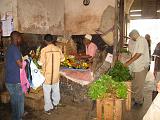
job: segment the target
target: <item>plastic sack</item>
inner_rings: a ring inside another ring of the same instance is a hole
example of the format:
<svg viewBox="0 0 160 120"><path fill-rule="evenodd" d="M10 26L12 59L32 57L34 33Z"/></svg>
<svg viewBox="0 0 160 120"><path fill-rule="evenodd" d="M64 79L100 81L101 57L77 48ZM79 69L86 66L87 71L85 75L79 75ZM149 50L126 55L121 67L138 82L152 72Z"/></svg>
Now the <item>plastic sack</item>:
<svg viewBox="0 0 160 120"><path fill-rule="evenodd" d="M31 87L34 89L36 89L42 85L44 83L45 79L45 78L37 67L31 59L31 61L30 66L32 79L32 83Z"/></svg>

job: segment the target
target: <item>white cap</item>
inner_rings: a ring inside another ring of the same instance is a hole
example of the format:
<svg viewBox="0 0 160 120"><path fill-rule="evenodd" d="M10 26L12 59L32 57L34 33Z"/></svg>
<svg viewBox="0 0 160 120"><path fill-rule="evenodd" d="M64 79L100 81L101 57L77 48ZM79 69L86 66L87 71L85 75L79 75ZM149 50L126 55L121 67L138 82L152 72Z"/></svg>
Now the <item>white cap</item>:
<svg viewBox="0 0 160 120"><path fill-rule="evenodd" d="M86 33L85 38L91 41L92 40L92 36L89 34L87 34Z"/></svg>

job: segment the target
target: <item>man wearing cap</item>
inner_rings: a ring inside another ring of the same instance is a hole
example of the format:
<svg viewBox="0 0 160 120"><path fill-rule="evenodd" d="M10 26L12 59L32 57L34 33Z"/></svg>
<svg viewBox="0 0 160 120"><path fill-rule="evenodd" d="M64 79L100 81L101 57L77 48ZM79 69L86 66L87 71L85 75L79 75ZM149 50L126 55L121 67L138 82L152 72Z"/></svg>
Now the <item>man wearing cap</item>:
<svg viewBox="0 0 160 120"><path fill-rule="evenodd" d="M140 36L138 31L136 30L132 30L129 35L132 41L134 42L129 42L129 48L133 48L130 51L132 55L132 56L125 64L125 66L128 66L133 74L133 79L132 83L134 95L134 105L135 107L142 106L144 101L143 92L144 86L144 82L146 77L150 59L149 58L149 50L147 41L144 37ZM131 44L132 43L134 44Z"/></svg>
<svg viewBox="0 0 160 120"><path fill-rule="evenodd" d="M60 62L64 60L64 55L62 53L61 49L59 47L55 46L56 40L57 40L57 36L53 36L49 34L47 34L43 37L46 43L48 45L41 50L40 58L40 62L42 66L42 70L45 77L45 81L43 85L44 99L45 104L44 107L45 112L49 115L50 114L52 109L59 104L60 98L59 81L59 72Z"/></svg>
<svg viewBox="0 0 160 120"><path fill-rule="evenodd" d="M87 58L91 59L95 56L97 48L97 47L92 41L91 43L92 37L92 36L88 34L86 34L85 37L84 41L83 41L85 45L86 51L86 57L89 57Z"/></svg>

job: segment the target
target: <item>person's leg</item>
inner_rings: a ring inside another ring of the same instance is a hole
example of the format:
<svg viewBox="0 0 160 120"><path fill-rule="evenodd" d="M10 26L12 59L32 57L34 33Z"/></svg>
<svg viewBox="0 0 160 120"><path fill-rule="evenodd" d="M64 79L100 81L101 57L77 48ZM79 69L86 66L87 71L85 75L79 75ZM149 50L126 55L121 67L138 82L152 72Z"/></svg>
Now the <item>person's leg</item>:
<svg viewBox="0 0 160 120"><path fill-rule="evenodd" d="M16 120L17 119L16 115L17 109L16 105L15 92L15 85L14 84L10 84L6 83L6 87L10 95L11 104L12 114L12 118L11 116L12 120Z"/></svg>
<svg viewBox="0 0 160 120"><path fill-rule="evenodd" d="M49 111L49 110L53 109L53 107L51 99L51 85L43 84L44 100L44 104L45 102L44 109L45 111Z"/></svg>
<svg viewBox="0 0 160 120"><path fill-rule="evenodd" d="M136 72L135 75L134 84L133 82L134 86L135 98L135 102L141 104L143 104L144 97L143 94L144 88L144 84L147 73L148 70L146 69L140 72Z"/></svg>
<svg viewBox="0 0 160 120"><path fill-rule="evenodd" d="M24 111L24 92L22 90L21 84L18 84L17 87L17 95L18 101L17 99L18 103L17 106L18 104L18 115L21 119L23 117Z"/></svg>
<svg viewBox="0 0 160 120"><path fill-rule="evenodd" d="M12 114L12 120L20 120L22 118L24 111L24 92L23 94L22 89L20 85L21 84L10 84L6 83L6 88L8 89L11 99Z"/></svg>
<svg viewBox="0 0 160 120"><path fill-rule="evenodd" d="M60 99L60 95L59 82L58 83L52 84L52 95L53 105L55 106L59 104Z"/></svg>

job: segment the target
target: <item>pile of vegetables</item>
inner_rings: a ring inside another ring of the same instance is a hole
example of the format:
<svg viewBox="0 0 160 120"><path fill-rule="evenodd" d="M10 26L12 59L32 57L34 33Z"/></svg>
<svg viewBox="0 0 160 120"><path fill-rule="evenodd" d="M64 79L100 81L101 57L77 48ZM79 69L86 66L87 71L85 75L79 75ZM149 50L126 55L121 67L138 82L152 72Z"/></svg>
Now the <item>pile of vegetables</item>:
<svg viewBox="0 0 160 120"><path fill-rule="evenodd" d="M132 79L132 77L130 73L128 68L124 66L124 64L119 61L116 61L114 66L110 69L108 75L112 76L113 80L115 80L117 82L127 81Z"/></svg>
<svg viewBox="0 0 160 120"><path fill-rule="evenodd" d="M112 78L111 76L107 75L102 75L99 79L93 82L89 87L88 93L89 97L93 100L107 98L105 97L112 98L125 99L127 96L127 87L125 83L123 82L115 82Z"/></svg>
<svg viewBox="0 0 160 120"><path fill-rule="evenodd" d="M62 63L61 61L61 66L68 67L66 68L80 69L88 69L89 67L89 63L85 62L87 61L81 60L77 60L75 56L71 55L67 56L65 56L65 59Z"/></svg>

